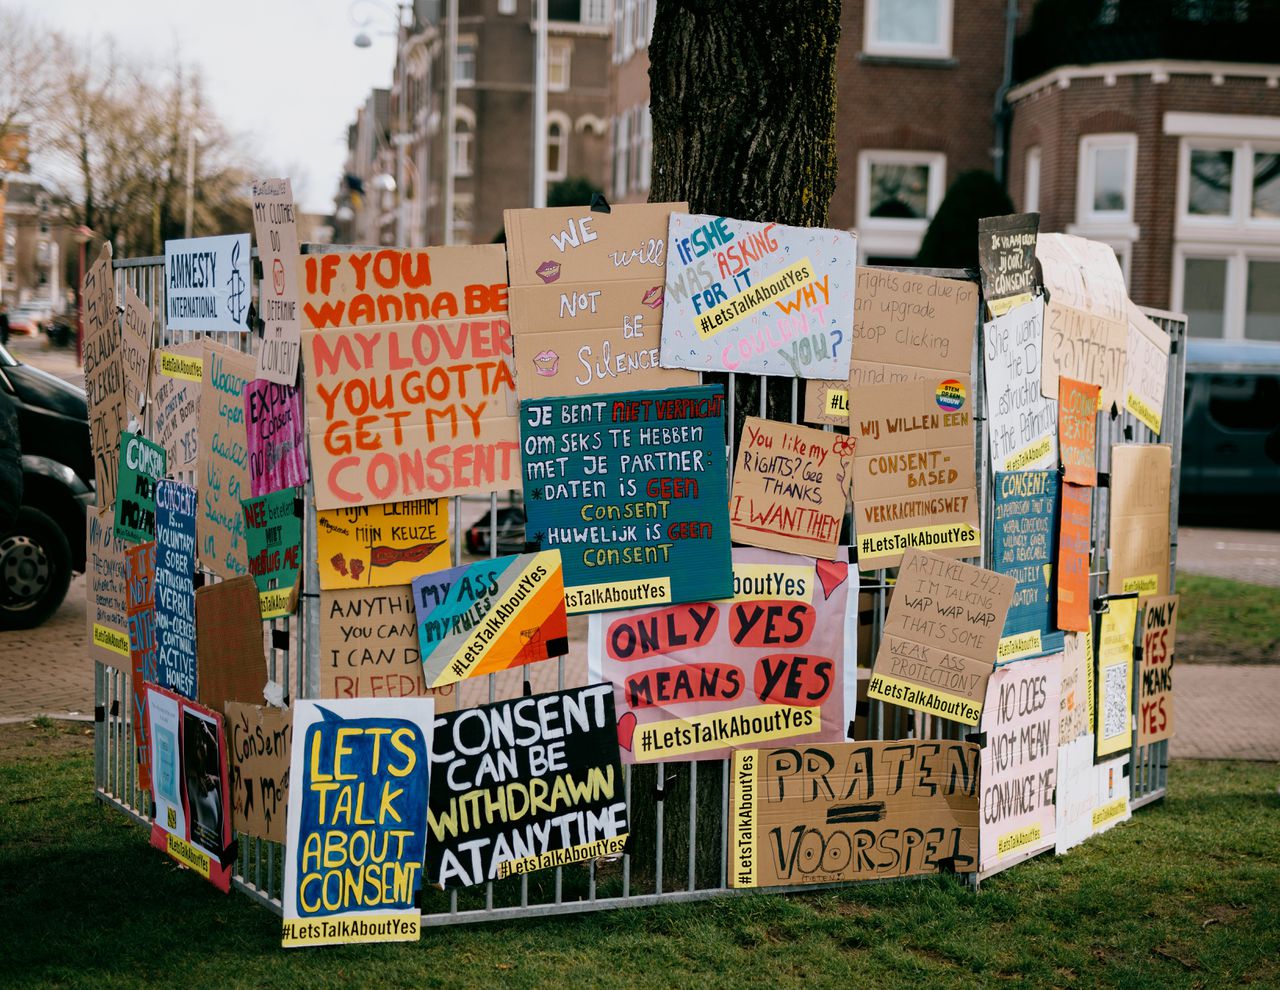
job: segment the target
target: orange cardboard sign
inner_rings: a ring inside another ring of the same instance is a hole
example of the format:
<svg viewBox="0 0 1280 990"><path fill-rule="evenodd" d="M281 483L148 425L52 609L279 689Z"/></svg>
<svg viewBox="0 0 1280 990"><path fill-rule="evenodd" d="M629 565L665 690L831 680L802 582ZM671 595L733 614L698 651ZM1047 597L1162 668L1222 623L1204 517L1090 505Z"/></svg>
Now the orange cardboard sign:
<svg viewBox="0 0 1280 990"><path fill-rule="evenodd" d="M1093 487L1097 483L1096 460L1096 431L1098 408L1099 386L1063 377L1060 381L1058 392L1059 409L1058 414L1059 446L1065 482Z"/></svg>
<svg viewBox="0 0 1280 990"><path fill-rule="evenodd" d="M1062 488L1057 587L1057 625L1059 629L1083 632L1090 630L1090 592L1092 488L1063 482Z"/></svg>

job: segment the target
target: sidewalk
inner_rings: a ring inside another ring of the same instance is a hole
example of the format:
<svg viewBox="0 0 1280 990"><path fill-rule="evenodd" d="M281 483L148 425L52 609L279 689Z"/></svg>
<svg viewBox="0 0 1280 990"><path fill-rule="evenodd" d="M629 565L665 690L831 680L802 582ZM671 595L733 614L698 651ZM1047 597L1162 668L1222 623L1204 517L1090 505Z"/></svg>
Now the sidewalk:
<svg viewBox="0 0 1280 990"><path fill-rule="evenodd" d="M1173 668L1175 737L1171 740L1170 753L1173 758L1229 758L1255 760L1280 761L1280 720L1275 716L1280 707L1280 665L1242 665L1176 664Z"/></svg>
<svg viewBox="0 0 1280 990"><path fill-rule="evenodd" d="M8 345L8 350L17 360L38 368L82 388L84 384L84 369L77 364L75 345L65 348L54 348L49 345L48 338L43 335L35 336L11 335Z"/></svg>

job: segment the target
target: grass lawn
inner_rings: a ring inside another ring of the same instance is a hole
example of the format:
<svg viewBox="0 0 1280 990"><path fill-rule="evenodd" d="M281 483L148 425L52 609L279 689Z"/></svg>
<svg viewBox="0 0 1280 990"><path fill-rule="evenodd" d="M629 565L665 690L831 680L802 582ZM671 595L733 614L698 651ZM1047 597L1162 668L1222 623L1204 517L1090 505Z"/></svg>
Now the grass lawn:
<svg viewBox="0 0 1280 990"><path fill-rule="evenodd" d="M142 831L91 798L92 755L83 725L0 726L0 972L7 987L47 986L316 987L726 987L981 987L1212 987L1241 985L1280 986L1280 769L1274 764L1177 762L1171 773L1172 797L1059 860L1048 854L994 879L975 894L952 878L853 887L805 896L749 896L695 904L497 925L426 930L419 944L282 950L277 919L238 895L223 896L149 847Z"/></svg>
<svg viewBox="0 0 1280 990"><path fill-rule="evenodd" d="M1259 586L1221 578L1179 572L1177 579L1180 598L1177 620L1178 660L1186 662L1280 662L1280 587Z"/></svg>

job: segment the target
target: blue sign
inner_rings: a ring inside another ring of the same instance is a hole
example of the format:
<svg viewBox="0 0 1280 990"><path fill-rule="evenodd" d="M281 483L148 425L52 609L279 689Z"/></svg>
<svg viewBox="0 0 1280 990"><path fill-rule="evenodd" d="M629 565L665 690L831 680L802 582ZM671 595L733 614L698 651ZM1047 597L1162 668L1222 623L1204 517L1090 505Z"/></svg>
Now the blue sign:
<svg viewBox="0 0 1280 990"><path fill-rule="evenodd" d="M1063 633L1055 629L1052 612L1054 575L1056 559L1059 476L1056 471L995 472L994 479L993 545L993 570L1014 577L1017 584L998 650L998 664L1059 651L1063 648Z"/></svg>
<svg viewBox="0 0 1280 990"><path fill-rule="evenodd" d="M721 386L697 386L650 391L632 391L601 396L534 399L521 401L521 436L528 549L561 550L567 610L571 613L728 598L733 594L728 507L724 401Z"/></svg>
<svg viewBox="0 0 1280 990"><path fill-rule="evenodd" d="M155 612L158 684L194 701L197 692L194 573L196 537L195 530L196 492L194 488L168 479L163 479L156 483L156 545Z"/></svg>

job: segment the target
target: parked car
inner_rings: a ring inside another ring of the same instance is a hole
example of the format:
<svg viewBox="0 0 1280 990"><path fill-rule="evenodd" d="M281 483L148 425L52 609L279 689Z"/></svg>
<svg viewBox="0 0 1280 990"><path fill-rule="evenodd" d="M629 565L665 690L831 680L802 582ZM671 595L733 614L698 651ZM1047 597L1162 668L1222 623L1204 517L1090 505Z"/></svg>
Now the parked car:
<svg viewBox="0 0 1280 990"><path fill-rule="evenodd" d="M499 506L496 512L496 536L497 556L523 553L526 541L525 529L526 515L522 505ZM471 554L491 555L491 543L495 542L491 530L491 512L487 511L466 530L465 537L467 549Z"/></svg>
<svg viewBox="0 0 1280 990"><path fill-rule="evenodd" d="M89 439L86 393L81 389L17 359L0 345L0 385L16 406L21 446L24 492L16 525L0 539L0 629L34 628L55 612L64 599L73 573L83 572L86 565L86 514L95 503L94 468Z"/></svg>
<svg viewBox="0 0 1280 990"><path fill-rule="evenodd" d="M1276 459L1280 444L1280 342L1189 339L1187 352L1180 493L1181 515L1187 520L1202 517L1226 526L1265 512L1267 524L1275 525L1274 505L1280 494L1280 463Z"/></svg>
<svg viewBox="0 0 1280 990"><path fill-rule="evenodd" d="M35 301L29 301L12 308L9 313L10 333L14 334L34 336L40 333L44 325L52 316L51 307L46 303Z"/></svg>

